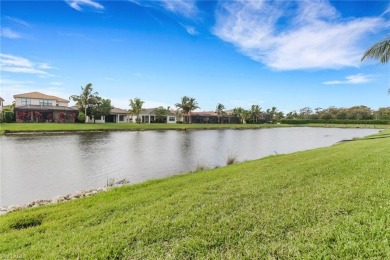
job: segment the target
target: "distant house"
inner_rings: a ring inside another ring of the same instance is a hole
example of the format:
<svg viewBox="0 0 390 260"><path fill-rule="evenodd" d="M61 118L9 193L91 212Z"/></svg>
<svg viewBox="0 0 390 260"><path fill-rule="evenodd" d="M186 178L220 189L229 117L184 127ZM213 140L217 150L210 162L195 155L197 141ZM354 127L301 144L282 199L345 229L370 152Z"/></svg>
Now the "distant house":
<svg viewBox="0 0 390 260"><path fill-rule="evenodd" d="M218 124L219 122L224 123L239 123L239 119L238 117L233 115L231 111L226 111L225 115L224 115L219 118L217 113L212 111L206 111L204 112L192 112L191 115L191 122L194 123Z"/></svg>
<svg viewBox="0 0 390 260"><path fill-rule="evenodd" d="M5 100L4 99L0 97L0 113L3 109L3 104Z"/></svg>
<svg viewBox="0 0 390 260"><path fill-rule="evenodd" d="M121 123L125 123L129 122L130 118L130 115L128 115L128 111L123 109L117 108L113 108L110 112L110 114L106 116L105 117L105 122Z"/></svg>
<svg viewBox="0 0 390 260"><path fill-rule="evenodd" d="M38 92L31 92L22 94L14 95L15 101L15 106L14 110L15 116L15 121L20 123L23 122L75 122L78 113L77 109L72 108L68 106L69 100L68 100L54 96L48 95Z"/></svg>
<svg viewBox="0 0 390 260"><path fill-rule="evenodd" d="M141 123L176 123L177 120L176 115L176 111L172 110L168 111L166 116L162 118L157 118L156 113L156 109L158 108L148 108L146 109L142 109L141 114L140 112L139 118L141 119ZM133 115L129 120L131 122L136 122L136 116Z"/></svg>

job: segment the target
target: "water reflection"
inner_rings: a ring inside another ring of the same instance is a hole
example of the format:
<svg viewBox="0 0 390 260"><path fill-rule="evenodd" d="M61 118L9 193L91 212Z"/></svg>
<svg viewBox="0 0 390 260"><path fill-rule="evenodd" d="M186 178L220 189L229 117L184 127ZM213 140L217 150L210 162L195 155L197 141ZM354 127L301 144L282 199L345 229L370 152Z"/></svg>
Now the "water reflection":
<svg viewBox="0 0 390 260"><path fill-rule="evenodd" d="M275 129L239 130L168 131L147 131L90 133L66 135L0 136L1 152L1 188L0 205L24 204L37 199L47 199L84 189L100 187L104 186L109 178L121 179L126 178L135 183L155 178L159 178L194 170L197 165L212 167L225 165L229 155L236 155L239 161L250 160L276 153L280 154L331 145L341 140L368 135L378 132L378 130L368 129L295 128L294 128L279 128Z"/></svg>

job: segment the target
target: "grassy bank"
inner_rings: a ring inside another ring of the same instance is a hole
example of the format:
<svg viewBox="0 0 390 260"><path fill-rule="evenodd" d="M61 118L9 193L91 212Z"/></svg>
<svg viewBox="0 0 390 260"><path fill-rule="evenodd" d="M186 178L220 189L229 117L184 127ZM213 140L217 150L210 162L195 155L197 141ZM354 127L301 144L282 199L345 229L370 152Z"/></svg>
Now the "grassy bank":
<svg viewBox="0 0 390 260"><path fill-rule="evenodd" d="M67 131L71 132L78 131L125 131L148 130L176 130L199 129L235 129L256 128L279 127L288 125L264 124L259 125L249 124L138 124L130 123L120 124L114 123L92 124L62 123L64 124L56 123L0 123L0 134L9 133L32 132L44 132Z"/></svg>
<svg viewBox="0 0 390 260"><path fill-rule="evenodd" d="M40 258L53 259L63 258L176 259L198 258L223 259L305 258L310 259L326 258L333 259L390 259L390 129L375 135L364 139L341 143L331 147L285 155L276 155L254 161L235 164L231 166L163 179L120 188L92 197L61 204L10 213L0 217L0 258L18 257L28 259Z"/></svg>
<svg viewBox="0 0 390 260"><path fill-rule="evenodd" d="M98 124L75 124L43 123L0 123L0 134L12 133L35 132L54 132L63 131L67 132L86 131L126 131L149 130L176 130L199 129L238 129L280 127L292 126L293 125L277 124L135 124L131 123L121 124L112 123ZM299 126L326 127L341 127L364 128L390 128L390 125L363 125L356 124L352 125L342 124L339 125L335 124L310 124L304 125L300 124Z"/></svg>

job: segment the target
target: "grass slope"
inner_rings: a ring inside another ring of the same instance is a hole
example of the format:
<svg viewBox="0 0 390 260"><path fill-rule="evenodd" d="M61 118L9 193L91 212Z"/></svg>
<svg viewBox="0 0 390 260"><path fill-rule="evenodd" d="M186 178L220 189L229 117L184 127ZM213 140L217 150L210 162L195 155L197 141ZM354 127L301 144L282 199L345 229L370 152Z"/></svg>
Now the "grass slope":
<svg viewBox="0 0 390 260"><path fill-rule="evenodd" d="M55 131L108 131L110 130L115 131L150 130L175 130L198 129L217 129L240 128L257 128L272 127L285 126L287 125L264 124L190 124L161 124L155 123L151 124L119 123L105 123L103 124L99 123L95 124L65 123L2 123L0 126L0 130L4 132L41 132L48 131L46 132Z"/></svg>
<svg viewBox="0 0 390 260"><path fill-rule="evenodd" d="M0 123L0 134L24 132L42 132L65 131L125 131L148 130L176 130L199 129L235 129L258 128L283 127L289 126L290 125L276 124L139 124L129 123L121 124L113 123L95 124L57 123ZM341 124L343 125L327 124L313 124L309 126L325 127L341 127L364 128L390 128L390 125L349 125ZM301 126L307 126L309 125L298 125Z"/></svg>
<svg viewBox="0 0 390 260"><path fill-rule="evenodd" d="M202 258L219 259L255 258L352 259L390 259L390 130L364 139L341 143L331 147L285 155L273 156L254 161L236 164L226 167L173 177L120 188L95 196L65 203L11 213L0 217L0 258L37 258L56 259L60 258L177 259Z"/></svg>

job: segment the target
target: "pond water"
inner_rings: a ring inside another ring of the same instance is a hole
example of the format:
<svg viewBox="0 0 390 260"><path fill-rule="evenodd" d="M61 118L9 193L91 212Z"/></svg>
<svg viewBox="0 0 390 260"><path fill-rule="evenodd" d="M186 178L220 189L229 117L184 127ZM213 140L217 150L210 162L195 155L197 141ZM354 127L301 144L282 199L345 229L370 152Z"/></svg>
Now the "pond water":
<svg viewBox="0 0 390 260"><path fill-rule="evenodd" d="M204 166L210 168L226 165L228 156L236 156L238 161L251 160L274 154L281 154L321 147L329 146L343 140L374 134L380 130L372 129L352 129L296 127L298 128L281 128L238 130L155 131L117 132L87 133L58 135L60 134L0 136L1 167L0 178L0 206L6 206L18 204L25 204L38 199L48 199L86 189L104 187L109 179L119 180L125 178L132 183L136 183L156 178L160 178L185 172L193 171L198 166Z"/></svg>

